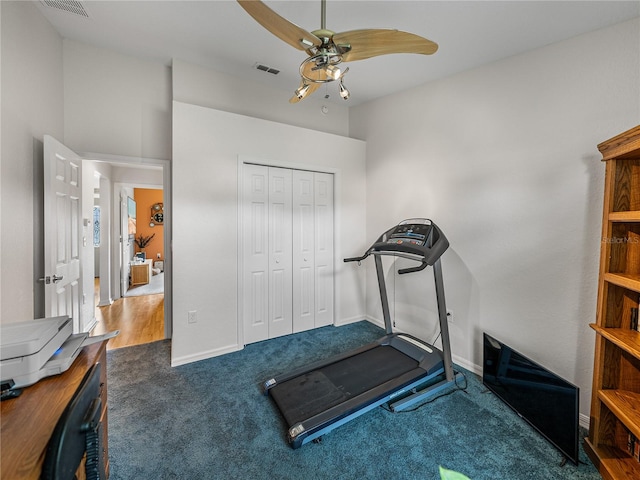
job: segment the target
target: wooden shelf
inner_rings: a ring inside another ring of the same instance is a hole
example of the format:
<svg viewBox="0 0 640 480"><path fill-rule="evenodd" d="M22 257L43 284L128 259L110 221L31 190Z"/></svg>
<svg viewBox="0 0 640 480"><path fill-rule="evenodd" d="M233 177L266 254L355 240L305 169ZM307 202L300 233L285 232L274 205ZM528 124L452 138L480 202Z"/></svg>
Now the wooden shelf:
<svg viewBox="0 0 640 480"><path fill-rule="evenodd" d="M614 222L640 222L640 211L622 211L620 212L613 212L609 213L609 218L608 216L609 221Z"/></svg>
<svg viewBox="0 0 640 480"><path fill-rule="evenodd" d="M627 479L640 480L640 462L627 451L630 434L640 441L640 332L630 328L633 312L637 309L640 286L640 125L598 145L606 165L603 211L602 240L596 323L591 325L597 334L595 351L589 437L584 444L585 450L605 480Z"/></svg>
<svg viewBox="0 0 640 480"><path fill-rule="evenodd" d="M599 326L595 324L589 324L597 333L613 343L623 350L628 352L640 360L640 332L625 328L607 328Z"/></svg>
<svg viewBox="0 0 640 480"><path fill-rule="evenodd" d="M598 397L636 438L640 438L640 394L623 390L611 389L607 390L598 390Z"/></svg>
<svg viewBox="0 0 640 480"><path fill-rule="evenodd" d="M636 292L640 292L640 274L607 273L604 274L604 279L606 282L620 286Z"/></svg>
<svg viewBox="0 0 640 480"><path fill-rule="evenodd" d="M587 439L585 442L585 451L596 465L604 479L615 479L640 480L640 472L638 462L625 452L617 448L603 445L596 447Z"/></svg>

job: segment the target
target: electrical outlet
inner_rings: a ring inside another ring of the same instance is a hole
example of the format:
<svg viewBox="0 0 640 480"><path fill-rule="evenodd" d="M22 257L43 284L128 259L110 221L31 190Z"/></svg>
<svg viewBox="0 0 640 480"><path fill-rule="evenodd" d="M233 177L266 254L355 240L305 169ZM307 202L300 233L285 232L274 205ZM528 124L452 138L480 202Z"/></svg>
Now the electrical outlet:
<svg viewBox="0 0 640 480"><path fill-rule="evenodd" d="M196 323L197 321L197 311L193 310L192 311L188 311L188 323Z"/></svg>
<svg viewBox="0 0 640 480"><path fill-rule="evenodd" d="M454 315L452 310L448 309L447 308L447 313L446 313L448 321L452 323L453 323L454 319Z"/></svg>

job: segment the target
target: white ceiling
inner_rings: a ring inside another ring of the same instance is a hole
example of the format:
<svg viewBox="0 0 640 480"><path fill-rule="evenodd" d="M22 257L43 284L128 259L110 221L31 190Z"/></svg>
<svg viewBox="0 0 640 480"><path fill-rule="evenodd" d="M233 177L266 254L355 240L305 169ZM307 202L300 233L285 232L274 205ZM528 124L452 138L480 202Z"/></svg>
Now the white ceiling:
<svg viewBox="0 0 640 480"><path fill-rule="evenodd" d="M352 94L348 104L352 106L424 83L607 26L640 16L640 1L473 1L327 0L327 28L339 32L362 28L393 28L421 35L439 44L439 51L431 56L404 54L383 56L350 63L344 82ZM262 83L293 93L299 83L298 66L306 55L281 41L258 24L234 0L168 1L85 1L81 2L89 14L87 18L37 3L41 11L63 37L168 64L175 58L210 67L221 72ZM320 28L320 0L283 1L267 0L267 5L285 18L309 31ZM281 70L277 76L255 70L256 62ZM344 103L337 94L337 86L331 84L327 89L332 101ZM68 0L55 0L62 4Z"/></svg>

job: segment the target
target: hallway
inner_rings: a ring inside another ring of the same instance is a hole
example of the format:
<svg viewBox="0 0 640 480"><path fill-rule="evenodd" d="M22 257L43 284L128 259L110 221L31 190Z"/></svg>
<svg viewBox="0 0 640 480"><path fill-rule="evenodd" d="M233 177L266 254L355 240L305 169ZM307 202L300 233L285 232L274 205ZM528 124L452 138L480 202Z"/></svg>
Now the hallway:
<svg viewBox="0 0 640 480"><path fill-rule="evenodd" d="M148 343L164 339L164 294L154 294L141 296L121 298L115 301L110 306L96 307L96 318L98 322L91 334L98 335L115 330L120 330L120 334L107 343L107 350ZM95 282L97 296L99 291L99 278Z"/></svg>

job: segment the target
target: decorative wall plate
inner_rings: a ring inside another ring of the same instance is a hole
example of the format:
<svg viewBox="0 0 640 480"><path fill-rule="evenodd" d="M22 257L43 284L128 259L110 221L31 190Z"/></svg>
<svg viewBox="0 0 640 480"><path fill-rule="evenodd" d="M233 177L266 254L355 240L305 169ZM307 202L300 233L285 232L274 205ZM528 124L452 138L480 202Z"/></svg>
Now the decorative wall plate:
<svg viewBox="0 0 640 480"><path fill-rule="evenodd" d="M152 205L151 210L151 222L157 225L162 225L163 223L164 218L163 203L157 203Z"/></svg>

